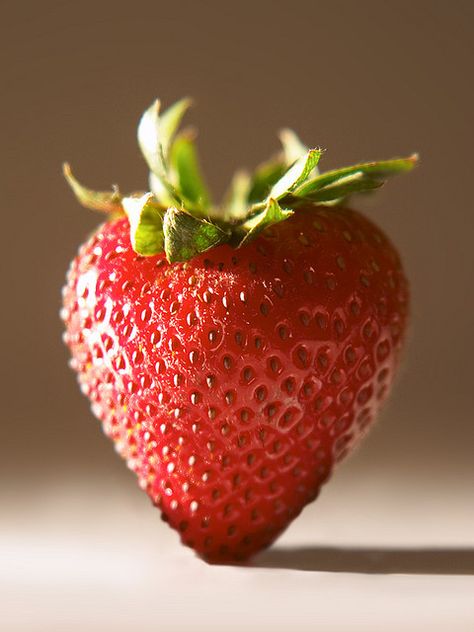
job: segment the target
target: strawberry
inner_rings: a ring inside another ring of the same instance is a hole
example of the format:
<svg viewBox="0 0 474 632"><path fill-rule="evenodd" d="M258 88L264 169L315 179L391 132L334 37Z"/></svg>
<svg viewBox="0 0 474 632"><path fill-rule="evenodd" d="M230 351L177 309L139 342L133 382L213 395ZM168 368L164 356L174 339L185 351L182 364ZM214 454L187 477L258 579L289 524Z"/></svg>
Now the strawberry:
<svg viewBox="0 0 474 632"><path fill-rule="evenodd" d="M288 130L282 133L283 152L258 168L253 176L237 174L222 211L215 210L200 172L192 135L188 132L175 133L189 102L181 101L160 115L158 101L146 111L139 125L139 142L150 169L150 193L122 196L118 190L97 193L79 184L66 164L64 173L81 203L110 215L80 249L69 270L62 313L66 327L65 340L72 354L71 364L104 429L166 521L181 534L182 541L211 563L245 559L270 544L317 494L335 467L364 436L391 388L407 323L408 289L397 251L377 226L343 204L349 194L378 188L386 176L411 169L417 157L362 164L320 174L317 169L322 150L308 149Z"/></svg>

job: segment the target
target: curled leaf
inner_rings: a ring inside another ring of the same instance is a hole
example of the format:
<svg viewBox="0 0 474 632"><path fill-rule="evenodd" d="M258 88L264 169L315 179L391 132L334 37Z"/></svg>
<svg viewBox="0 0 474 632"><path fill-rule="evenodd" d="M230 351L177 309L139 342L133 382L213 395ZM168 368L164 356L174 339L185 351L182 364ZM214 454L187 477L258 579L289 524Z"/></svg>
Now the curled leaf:
<svg viewBox="0 0 474 632"><path fill-rule="evenodd" d="M306 198L314 202L322 204L330 203L333 205L340 202L351 194L369 192L382 186L384 181L370 177L361 171L347 175L335 180L330 184L307 195Z"/></svg>
<svg viewBox="0 0 474 632"><path fill-rule="evenodd" d="M160 109L161 105L159 100L155 100L149 108L145 111L140 120L138 128L138 142L143 155L151 171L159 175L163 166L162 162L163 158L167 158L172 139L178 128L182 118L190 105L190 99L182 99L173 105L160 115Z"/></svg>
<svg viewBox="0 0 474 632"><path fill-rule="evenodd" d="M200 169L196 148L193 135L188 132L178 135L171 146L170 153L170 167L173 171L176 187L185 201L189 203L192 208L203 211L207 210L210 205L210 195Z"/></svg>
<svg viewBox="0 0 474 632"><path fill-rule="evenodd" d="M289 167L308 152L309 148L305 146L293 130L287 128L280 130L279 136L283 149L284 157L286 165Z"/></svg>
<svg viewBox="0 0 474 632"><path fill-rule="evenodd" d="M247 200L249 204L254 204L266 199L269 196L273 186L278 182L292 165L300 158L308 153L309 149L303 144L295 133L289 129L283 129L279 135L283 150L273 158L259 165L252 176L251 184Z"/></svg>
<svg viewBox="0 0 474 632"><path fill-rule="evenodd" d="M266 199L275 183L280 179L288 168L288 166L285 162L283 156L279 155L270 160L263 163L257 167L252 176L248 198L248 203L253 204Z"/></svg>
<svg viewBox="0 0 474 632"><path fill-rule="evenodd" d="M154 195L157 200L159 200L162 205L167 207L177 203L177 194L174 193L174 188L169 181L165 186L163 178L160 178L150 171L149 176L149 187L151 191Z"/></svg>
<svg viewBox="0 0 474 632"><path fill-rule="evenodd" d="M139 123L137 132L138 142L142 153L151 171L155 173L162 171L160 144L159 113L161 105L157 98L152 104L143 114Z"/></svg>
<svg viewBox="0 0 474 632"><path fill-rule="evenodd" d="M288 218L293 215L293 211L291 210L282 209L276 200L272 198L270 198L260 213L259 213L242 225L242 229L246 232L239 244L239 248L244 245L256 237L261 232L268 227L272 225L280 222Z"/></svg>
<svg viewBox="0 0 474 632"><path fill-rule="evenodd" d="M143 155L154 177L154 192L160 202L165 203L171 201L180 205L182 201L178 192L172 182L170 177L168 163L168 155L172 140L184 114L190 104L190 99L182 99L169 108L160 115L160 101L156 100L145 112L140 120L138 128L138 142Z"/></svg>
<svg viewBox="0 0 474 632"><path fill-rule="evenodd" d="M159 118L159 131L160 143L163 149L163 155L167 158L173 137L178 129L182 119L187 110L191 107L192 101L190 98L183 98L166 109Z"/></svg>
<svg viewBox="0 0 474 632"><path fill-rule="evenodd" d="M163 220L165 209L157 204L152 193L147 193L138 198L132 197L127 197L123 198L123 206L129 219L131 244L134 251L141 255L148 256L155 255L163 251L164 244L163 225Z"/></svg>
<svg viewBox="0 0 474 632"><path fill-rule="evenodd" d="M240 219L245 217L248 212L249 204L249 195L252 184L251 177L246 171L240 170L235 173L228 191L225 196L225 201L223 205L226 216L230 219Z"/></svg>
<svg viewBox="0 0 474 632"><path fill-rule="evenodd" d="M86 188L75 179L68 164L64 164L64 175L79 201L87 207L113 214L127 214L130 225L130 236L133 249L141 255L154 255L164 250L170 262L184 261L224 242L236 247L247 244L269 226L285 220L304 205L319 204L334 207L334 213L350 194L369 192L383 185L389 176L411 170L417 163L418 155L389 160L362 163L322 173L317 171L322 149L308 149L293 131L285 129L280 132L281 150L278 155L258 166L252 176L243 171L236 174L223 204L219 208L214 206L200 168L193 134L178 131L182 119L190 104L190 99L182 99L164 111L160 112L160 103L157 99L141 117L138 128L138 143L149 168L150 193L123 197L115 187L112 191L96 191Z"/></svg>
<svg viewBox="0 0 474 632"><path fill-rule="evenodd" d="M64 176L79 202L84 206L91 209L109 213L123 213L122 198L118 188L114 187L111 191L96 191L83 186L73 175L69 163L63 163L63 172Z"/></svg>
<svg viewBox="0 0 474 632"><path fill-rule="evenodd" d="M310 175L319 162L322 152L320 149L311 149L304 155L297 160L293 165L273 186L268 196L277 200L289 194L299 187Z"/></svg>
<svg viewBox="0 0 474 632"><path fill-rule="evenodd" d="M163 223L164 241L164 247L167 260L171 263L179 261L185 261L229 240L230 234L224 231L215 224L203 219L197 218L183 210L179 210L174 207L170 207L165 214Z"/></svg>
<svg viewBox="0 0 474 632"><path fill-rule="evenodd" d="M372 179L383 179L396 174L408 171L414 168L418 161L418 155L414 154L406 158L397 158L392 160L368 162L326 172L318 176L300 184L293 192L295 196L302 197L311 197L313 200L313 194L323 188L334 184L344 178L360 173L367 177L367 183Z"/></svg>

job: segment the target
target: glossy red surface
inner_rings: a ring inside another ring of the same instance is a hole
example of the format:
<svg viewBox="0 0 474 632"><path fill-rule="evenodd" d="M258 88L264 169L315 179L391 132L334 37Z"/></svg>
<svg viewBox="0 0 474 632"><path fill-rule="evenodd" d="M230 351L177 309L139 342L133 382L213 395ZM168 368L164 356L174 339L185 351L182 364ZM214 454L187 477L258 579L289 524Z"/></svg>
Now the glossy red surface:
<svg viewBox="0 0 474 632"><path fill-rule="evenodd" d="M143 259L131 250L126 219L104 224L82 248L71 266L64 292L65 340L72 352L71 366L78 372L80 386L92 403L92 409L147 493L187 544L211 561L245 558L271 543L308 502L315 498L334 465L348 453L370 426L392 383L406 324L408 293L398 254L380 230L356 211L314 208L301 209L294 217L272 228L240 251L223 245L187 263L170 266L162 255Z"/></svg>

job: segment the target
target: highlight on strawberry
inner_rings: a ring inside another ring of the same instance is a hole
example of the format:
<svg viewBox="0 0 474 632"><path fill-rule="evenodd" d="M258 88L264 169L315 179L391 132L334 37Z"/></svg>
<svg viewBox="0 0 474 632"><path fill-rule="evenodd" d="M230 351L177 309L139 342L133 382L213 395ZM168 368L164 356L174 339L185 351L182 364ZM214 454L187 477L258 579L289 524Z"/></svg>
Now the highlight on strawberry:
<svg viewBox="0 0 474 632"><path fill-rule="evenodd" d="M124 195L115 186L109 191L94 191L80 184L66 163L63 173L81 204L104 213L104 220L71 263L63 293L64 338L83 393L90 399L93 413L163 517L200 556L214 564L245 560L273 542L319 491L337 463L351 451L371 426L393 383L407 324L409 297L408 286L396 248L375 224L347 205L350 195L375 191L390 176L413 169L418 156L365 163L320 173L321 148L307 148L290 129L280 132L281 151L251 172L237 172L221 205L215 205L199 167L193 131L178 129L191 101L184 99L162 112L158 100L143 114L138 127L138 142L150 171L148 190Z"/></svg>

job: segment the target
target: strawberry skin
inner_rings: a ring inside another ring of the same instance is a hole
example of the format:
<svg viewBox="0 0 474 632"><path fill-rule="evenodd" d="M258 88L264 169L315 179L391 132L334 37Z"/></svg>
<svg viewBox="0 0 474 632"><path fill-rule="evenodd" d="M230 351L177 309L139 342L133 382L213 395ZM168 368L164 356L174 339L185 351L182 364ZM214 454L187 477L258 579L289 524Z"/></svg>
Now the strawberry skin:
<svg viewBox="0 0 474 632"><path fill-rule="evenodd" d="M397 251L378 227L355 211L342 208L335 210L308 204L290 218L267 229L240 250L224 244L184 262L169 264L163 253L145 258L132 250L127 217L105 222L80 250L69 271L62 313L66 328L65 338L82 391L90 398L94 414L167 522L181 534L182 541L210 562L246 559L272 542L317 494L333 469L366 432L391 387L406 327L408 304L408 288Z"/></svg>

